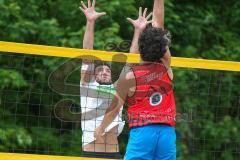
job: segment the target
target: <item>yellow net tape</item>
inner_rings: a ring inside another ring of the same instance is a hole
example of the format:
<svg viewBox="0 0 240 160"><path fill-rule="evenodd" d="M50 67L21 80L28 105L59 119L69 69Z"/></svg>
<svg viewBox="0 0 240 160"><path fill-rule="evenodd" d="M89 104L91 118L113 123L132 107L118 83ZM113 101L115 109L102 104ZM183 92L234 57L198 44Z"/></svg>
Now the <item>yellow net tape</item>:
<svg viewBox="0 0 240 160"><path fill-rule="evenodd" d="M0 153L0 159L3 160L99 160L101 159L93 158L88 158L76 157L60 156L55 156L41 155L25 154L6 153Z"/></svg>
<svg viewBox="0 0 240 160"><path fill-rule="evenodd" d="M27 44L16 43L8 42L4 42L0 41L0 51L5 52L19 53L35 55L48 56L63 57L70 58L83 57L87 59L88 56L91 56L91 59L100 59L104 61L114 61L121 62L138 63L139 61L139 55L137 54L132 54L116 52L111 52L92 50L88 50L72 48L57 47ZM188 58L181 58L173 57L172 60L172 66L175 67L193 68L200 69L218 70L231 71L240 71L240 62L225 61L211 60L198 59ZM117 57L118 58L113 58L113 57Z"/></svg>

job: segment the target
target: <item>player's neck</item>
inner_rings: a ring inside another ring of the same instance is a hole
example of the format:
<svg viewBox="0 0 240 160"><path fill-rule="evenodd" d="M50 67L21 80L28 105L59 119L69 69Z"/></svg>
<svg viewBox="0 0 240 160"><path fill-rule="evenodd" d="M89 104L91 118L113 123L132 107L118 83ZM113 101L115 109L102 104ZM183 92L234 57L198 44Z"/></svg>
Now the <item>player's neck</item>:
<svg viewBox="0 0 240 160"><path fill-rule="evenodd" d="M140 60L140 64L142 65L154 63L155 62L145 61L141 59Z"/></svg>
<svg viewBox="0 0 240 160"><path fill-rule="evenodd" d="M161 61L157 62L143 61L145 60L140 59L140 65L144 65L156 63L161 63Z"/></svg>

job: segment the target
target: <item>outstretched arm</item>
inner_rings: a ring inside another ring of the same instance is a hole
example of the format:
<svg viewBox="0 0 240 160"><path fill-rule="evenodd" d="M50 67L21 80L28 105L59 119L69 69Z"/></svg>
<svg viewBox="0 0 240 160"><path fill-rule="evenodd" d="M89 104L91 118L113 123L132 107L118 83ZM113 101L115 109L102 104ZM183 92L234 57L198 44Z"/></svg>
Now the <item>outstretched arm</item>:
<svg viewBox="0 0 240 160"><path fill-rule="evenodd" d="M171 54L169 49L168 47L167 51L164 56L161 60L166 68L167 68L168 76L169 74L170 79L173 79L173 72L171 66Z"/></svg>
<svg viewBox="0 0 240 160"><path fill-rule="evenodd" d="M147 9L146 7L143 13L142 8L141 6L139 9L139 12L138 19L134 20L130 18L127 18L127 19L134 27L134 34L130 49L130 53L139 53L139 46L138 44L139 38L141 34L148 24L152 23L152 20L148 20L152 17L152 13L151 12L148 16L147 13ZM131 70L131 66L132 64L127 63L127 65L123 68L121 73L120 76L128 72Z"/></svg>
<svg viewBox="0 0 240 160"><path fill-rule="evenodd" d="M152 23L152 20L149 21L150 17L151 19L152 13L150 13L147 17L147 9L146 7L143 13L142 11L142 7L140 7L139 10L139 16L137 20L134 20L130 18L127 18L128 21L133 24L134 28L134 34L130 50L131 53L139 53L139 46L138 44L139 38L141 34L148 24Z"/></svg>
<svg viewBox="0 0 240 160"><path fill-rule="evenodd" d="M96 139L102 139L103 133L104 135L105 130L114 120L119 113L121 109L124 104L128 94L130 88L132 88L135 84L134 73L132 72L126 72L128 73L123 73L120 77L117 83L116 90L117 91L112 100L112 101L105 114L103 120L101 124L98 128L96 128L94 135Z"/></svg>
<svg viewBox="0 0 240 160"><path fill-rule="evenodd" d="M83 49L89 49L89 50L93 49L94 41L94 28L96 20L100 17L107 14L104 12L100 13L95 11L95 8L96 0L93 0L91 3L91 0L88 0L88 7L85 5L83 1L81 1L81 6L79 7L81 10L85 15L87 20L86 29L83 40ZM86 85L90 82L92 77L93 77L94 71L94 65L92 61L88 60L83 60L83 62L81 72L81 83L82 85Z"/></svg>
<svg viewBox="0 0 240 160"><path fill-rule="evenodd" d="M152 26L158 28L164 28L164 0L154 0L153 15L153 21Z"/></svg>
<svg viewBox="0 0 240 160"><path fill-rule="evenodd" d="M83 49L93 49L94 37L94 28L96 20L100 17L106 15L105 11L100 13L95 11L95 8L96 0L93 0L91 4L91 0L88 0L88 7L85 5L83 1L81 1L81 5L80 8L85 15L87 20L86 29L84 36L83 43Z"/></svg>
<svg viewBox="0 0 240 160"><path fill-rule="evenodd" d="M154 0L153 17L153 24L152 22L153 27L160 28L164 28L164 0ZM167 48L167 51L163 58L161 60L167 69L168 70L168 74L171 79L173 79L173 73L171 67L171 54L169 48Z"/></svg>

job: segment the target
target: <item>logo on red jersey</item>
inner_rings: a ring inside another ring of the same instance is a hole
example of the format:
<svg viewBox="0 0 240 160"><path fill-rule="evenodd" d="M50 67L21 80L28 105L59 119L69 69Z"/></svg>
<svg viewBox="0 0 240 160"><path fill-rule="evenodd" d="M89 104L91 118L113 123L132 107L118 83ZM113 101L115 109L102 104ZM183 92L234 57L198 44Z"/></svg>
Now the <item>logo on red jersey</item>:
<svg viewBox="0 0 240 160"><path fill-rule="evenodd" d="M156 106L160 104L162 102L163 96L158 92L153 93L150 97L149 102L150 100L150 105L152 106Z"/></svg>

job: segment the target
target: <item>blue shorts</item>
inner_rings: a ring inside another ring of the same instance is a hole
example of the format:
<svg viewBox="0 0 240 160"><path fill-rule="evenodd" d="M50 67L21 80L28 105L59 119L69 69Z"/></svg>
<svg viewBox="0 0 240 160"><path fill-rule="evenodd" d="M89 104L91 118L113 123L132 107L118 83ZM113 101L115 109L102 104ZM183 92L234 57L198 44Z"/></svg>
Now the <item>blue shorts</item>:
<svg viewBox="0 0 240 160"><path fill-rule="evenodd" d="M149 125L141 127L136 127L131 129L130 134L130 135L124 160L176 160L176 137L175 128L170 126L164 125L159 125Z"/></svg>

